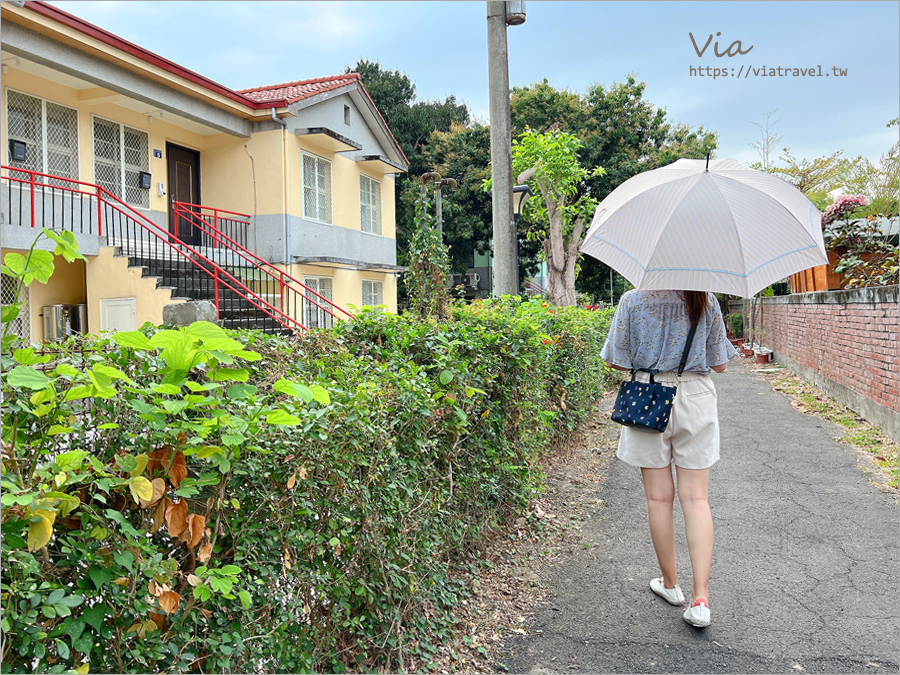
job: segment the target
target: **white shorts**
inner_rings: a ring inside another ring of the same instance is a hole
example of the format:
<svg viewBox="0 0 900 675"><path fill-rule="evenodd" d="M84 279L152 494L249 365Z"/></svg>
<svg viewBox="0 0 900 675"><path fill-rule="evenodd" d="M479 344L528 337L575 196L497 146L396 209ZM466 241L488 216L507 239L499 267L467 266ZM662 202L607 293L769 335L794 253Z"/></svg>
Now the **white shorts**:
<svg viewBox="0 0 900 675"><path fill-rule="evenodd" d="M676 466L686 469L705 469L711 467L719 458L719 431L716 389L709 375L685 372L678 387L667 429L662 433L643 431L625 426L621 426L617 457L629 464L644 468L665 468L674 462ZM675 385L678 373L667 372L655 375L655 381L660 384ZM638 371L636 377L638 381L649 382L649 373Z"/></svg>

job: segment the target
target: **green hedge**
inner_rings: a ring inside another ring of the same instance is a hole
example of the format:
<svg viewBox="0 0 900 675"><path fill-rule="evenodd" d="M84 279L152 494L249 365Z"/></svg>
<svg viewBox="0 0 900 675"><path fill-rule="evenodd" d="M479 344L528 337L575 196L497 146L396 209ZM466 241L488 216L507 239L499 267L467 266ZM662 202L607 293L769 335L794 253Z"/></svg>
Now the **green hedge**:
<svg viewBox="0 0 900 675"><path fill-rule="evenodd" d="M536 457L573 432L610 380L599 354L612 314L511 299L454 307L452 320L441 324L367 311L352 321L293 340L256 333L223 332L207 323L163 332L150 328L105 339L54 346L45 357L21 349L3 370L3 672L172 672L296 672L423 668L453 625L453 607L468 594L463 569L472 570L489 529L523 509L542 487Z"/></svg>

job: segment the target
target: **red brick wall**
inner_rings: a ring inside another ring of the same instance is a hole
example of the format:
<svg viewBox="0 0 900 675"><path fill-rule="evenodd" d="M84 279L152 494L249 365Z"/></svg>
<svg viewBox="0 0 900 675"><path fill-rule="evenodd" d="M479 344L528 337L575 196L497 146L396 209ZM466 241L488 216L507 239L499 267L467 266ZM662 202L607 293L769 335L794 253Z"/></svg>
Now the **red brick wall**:
<svg viewBox="0 0 900 675"><path fill-rule="evenodd" d="M898 400L898 371L900 323L898 316L898 286L882 288L808 293L763 299L755 318L762 328L760 343L776 353L776 359L783 357L831 381L844 386L880 405L897 412L900 407Z"/></svg>

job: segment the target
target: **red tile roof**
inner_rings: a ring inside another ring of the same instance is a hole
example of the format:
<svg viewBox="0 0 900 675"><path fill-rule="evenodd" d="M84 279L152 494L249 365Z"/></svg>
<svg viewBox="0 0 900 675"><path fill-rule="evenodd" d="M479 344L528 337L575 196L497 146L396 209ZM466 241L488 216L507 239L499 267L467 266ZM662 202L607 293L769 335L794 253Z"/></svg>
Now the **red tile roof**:
<svg viewBox="0 0 900 675"><path fill-rule="evenodd" d="M356 83L360 83L361 79L359 73L350 73L334 76L324 77L281 84L264 86L241 90L236 92L258 103L273 101L285 101L289 104L309 97Z"/></svg>

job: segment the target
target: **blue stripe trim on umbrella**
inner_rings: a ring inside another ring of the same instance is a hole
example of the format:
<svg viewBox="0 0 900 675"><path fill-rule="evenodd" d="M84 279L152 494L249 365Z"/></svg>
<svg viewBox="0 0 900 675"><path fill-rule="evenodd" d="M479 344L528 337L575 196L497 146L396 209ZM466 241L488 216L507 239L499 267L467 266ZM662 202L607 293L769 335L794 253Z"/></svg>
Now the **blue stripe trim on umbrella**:
<svg viewBox="0 0 900 675"><path fill-rule="evenodd" d="M786 256L813 248L818 248L818 244L815 243L808 246L797 249L793 251L787 252L760 265L755 268L748 273L748 275L755 272L761 268L774 262Z"/></svg>
<svg viewBox="0 0 900 675"><path fill-rule="evenodd" d="M746 273L740 273L722 270L707 268L667 267L648 268L643 265L634 257L622 248L595 234L590 237L606 244L622 253L631 259L645 272L680 271L703 272L707 272L730 275L745 278L749 276L763 267L779 260L784 257L813 248L817 248L817 244L814 244L787 252L760 265Z"/></svg>
<svg viewBox="0 0 900 675"><path fill-rule="evenodd" d="M647 271L647 268L637 259L632 255L625 250L613 243L601 237L596 234L594 234L589 238L594 239L606 244L622 253L634 261L642 270Z"/></svg>

